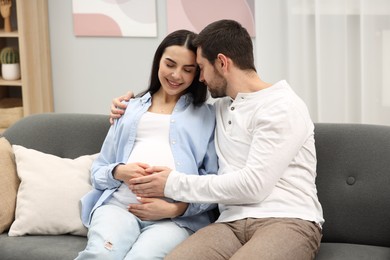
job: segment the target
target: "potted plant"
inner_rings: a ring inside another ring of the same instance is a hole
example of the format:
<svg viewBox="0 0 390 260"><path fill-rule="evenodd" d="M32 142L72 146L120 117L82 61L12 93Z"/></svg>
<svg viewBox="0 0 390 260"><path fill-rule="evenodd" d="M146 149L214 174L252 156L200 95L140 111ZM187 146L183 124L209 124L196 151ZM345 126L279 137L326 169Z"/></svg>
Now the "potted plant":
<svg viewBox="0 0 390 260"><path fill-rule="evenodd" d="M20 70L19 57L19 53L17 49L13 47L6 47L1 50L0 55L1 68L2 76L4 80L16 80L20 78Z"/></svg>

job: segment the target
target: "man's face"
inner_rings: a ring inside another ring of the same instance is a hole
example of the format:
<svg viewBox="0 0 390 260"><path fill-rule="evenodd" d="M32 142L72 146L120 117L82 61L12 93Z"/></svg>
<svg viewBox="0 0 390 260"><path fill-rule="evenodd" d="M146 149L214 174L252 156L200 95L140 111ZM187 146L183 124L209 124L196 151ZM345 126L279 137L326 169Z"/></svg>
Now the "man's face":
<svg viewBox="0 0 390 260"><path fill-rule="evenodd" d="M202 56L202 51L200 47L198 47L197 52L197 56L196 60L199 66L200 70L200 75L199 80L207 85L208 89L209 90L212 97L215 98L221 97L225 97L227 94L226 95L227 82L220 72L217 70L216 66L211 64L207 59Z"/></svg>

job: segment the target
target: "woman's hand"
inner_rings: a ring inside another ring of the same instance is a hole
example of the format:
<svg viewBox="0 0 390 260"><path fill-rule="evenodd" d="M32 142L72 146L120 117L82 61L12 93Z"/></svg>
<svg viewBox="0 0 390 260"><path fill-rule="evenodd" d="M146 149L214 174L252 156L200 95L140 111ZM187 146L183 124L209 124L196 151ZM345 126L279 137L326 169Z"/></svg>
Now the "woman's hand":
<svg viewBox="0 0 390 260"><path fill-rule="evenodd" d="M137 162L137 163L120 164L116 166L113 172L113 177L118 180L122 181L128 186L130 185L129 181L133 178L144 176L150 174L144 170L150 167L148 164L142 163Z"/></svg>
<svg viewBox="0 0 390 260"><path fill-rule="evenodd" d="M117 119L121 117L126 109L127 105L121 102L124 101L129 101L132 97L133 99L134 95L133 92L129 91L124 95L113 99L112 102L110 112L111 110L110 117L110 123L112 124L114 123L114 119Z"/></svg>
<svg viewBox="0 0 390 260"><path fill-rule="evenodd" d="M142 220L149 221L159 220L169 218L173 218L181 215L187 210L188 204L183 202L179 202L171 203L159 198L138 198L140 204L130 204L127 209L136 216Z"/></svg>

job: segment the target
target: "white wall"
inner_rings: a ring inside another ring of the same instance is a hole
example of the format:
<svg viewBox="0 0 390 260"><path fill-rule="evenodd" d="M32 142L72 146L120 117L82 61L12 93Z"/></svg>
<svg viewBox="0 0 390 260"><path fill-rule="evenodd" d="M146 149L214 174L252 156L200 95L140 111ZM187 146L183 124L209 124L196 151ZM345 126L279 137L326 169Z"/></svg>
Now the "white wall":
<svg viewBox="0 0 390 260"><path fill-rule="evenodd" d="M146 38L139 38L129 37L125 38L109 37L76 37L73 32L72 1L48 0L51 49L54 102L55 113L89 113L108 114L112 98L124 94L128 89L137 92L145 90L148 84L151 65L155 49L166 34L166 6L165 1L157 1L157 11L158 37Z"/></svg>

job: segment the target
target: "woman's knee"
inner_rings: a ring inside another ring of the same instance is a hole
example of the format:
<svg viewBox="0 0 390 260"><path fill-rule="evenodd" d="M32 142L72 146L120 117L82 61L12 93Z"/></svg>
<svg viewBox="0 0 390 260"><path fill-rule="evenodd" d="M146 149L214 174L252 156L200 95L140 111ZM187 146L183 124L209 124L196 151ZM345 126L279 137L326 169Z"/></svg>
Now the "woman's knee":
<svg viewBox="0 0 390 260"><path fill-rule="evenodd" d="M169 252L179 244L189 237L193 232L189 230L178 226L173 222L169 221L165 221L160 223L158 222L151 225L144 229L140 235L125 259L161 259L165 257Z"/></svg>
<svg viewBox="0 0 390 260"><path fill-rule="evenodd" d="M92 219L91 225L88 231L88 241L86 249L79 255L84 255L83 259L95 259L94 256L98 259L122 259L130 249L140 233L139 225L136 218L130 213L118 207L109 205L105 205L96 210Z"/></svg>

